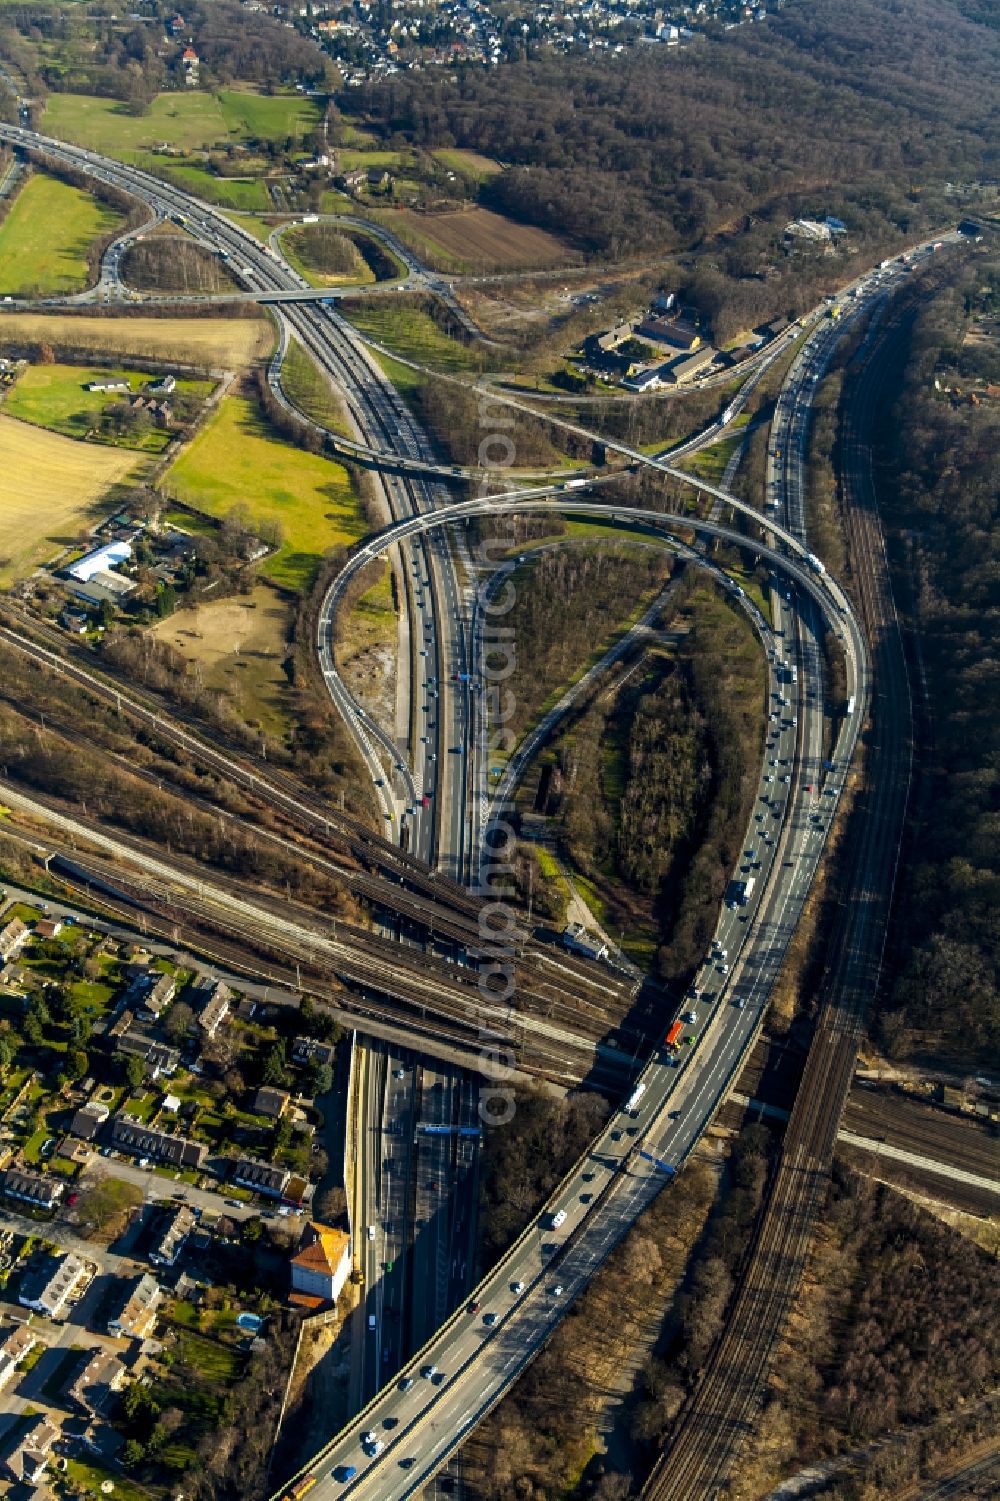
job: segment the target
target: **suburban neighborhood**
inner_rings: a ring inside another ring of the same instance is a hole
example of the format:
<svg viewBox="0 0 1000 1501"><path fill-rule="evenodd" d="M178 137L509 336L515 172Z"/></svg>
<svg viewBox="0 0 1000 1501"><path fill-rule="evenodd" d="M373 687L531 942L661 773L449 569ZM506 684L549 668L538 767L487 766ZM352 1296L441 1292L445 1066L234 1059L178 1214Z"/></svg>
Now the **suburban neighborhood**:
<svg viewBox="0 0 1000 1501"><path fill-rule="evenodd" d="M283 994L268 1002L241 991L233 978L197 970L183 957L153 951L100 924L22 893L3 894L0 916L0 1410L9 1419L0 1446L0 1480L33 1487L32 1496L45 1496L50 1475L90 1480L159 1454L155 1414L184 1410L176 1388L176 1361L184 1363L187 1401L204 1404L220 1380L234 1381L285 1323L337 1320L352 1303L354 1260L343 1218L342 1164L327 1152L339 1133L338 1028L308 1002Z"/></svg>

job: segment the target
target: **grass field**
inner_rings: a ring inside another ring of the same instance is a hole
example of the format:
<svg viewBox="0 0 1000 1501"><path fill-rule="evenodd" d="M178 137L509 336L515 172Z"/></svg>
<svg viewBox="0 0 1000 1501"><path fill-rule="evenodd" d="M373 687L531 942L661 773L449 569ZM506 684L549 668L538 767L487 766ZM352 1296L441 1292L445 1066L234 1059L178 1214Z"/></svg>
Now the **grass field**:
<svg viewBox="0 0 1000 1501"><path fill-rule="evenodd" d="M160 172L178 187L227 209L251 213L267 211L273 206L265 184L261 179L244 180L223 178L201 167L186 165L166 165L160 158L158 164Z"/></svg>
<svg viewBox="0 0 1000 1501"><path fill-rule="evenodd" d="M432 152L434 159L450 170L478 181L483 181L499 173L502 169L497 161L473 151L461 149L440 149Z"/></svg>
<svg viewBox="0 0 1000 1501"><path fill-rule="evenodd" d="M518 224L487 209L478 208L423 216L404 209L386 220L401 238L444 269L471 273L511 269L539 269L572 264L580 258L556 237L538 228Z"/></svg>
<svg viewBox="0 0 1000 1501"><path fill-rule="evenodd" d="M83 439L90 433L104 407L120 398L108 392L88 392L83 388L91 380L128 380L133 391L138 391L156 378L145 373L123 369L88 369L77 366L55 364L30 366L20 377L3 402L3 408L9 415L72 438ZM170 440L170 434L164 430L154 430L142 437L117 440L112 446L137 449L147 452L162 452ZM179 380L176 388L178 394L207 398L214 386L210 380Z"/></svg>
<svg viewBox="0 0 1000 1501"><path fill-rule="evenodd" d="M0 294L50 294L76 291L86 286L89 278L87 251L95 239L116 229L123 221L120 216L98 203L91 195L51 177L34 175L23 185L0 229Z"/></svg>
<svg viewBox="0 0 1000 1501"><path fill-rule="evenodd" d="M223 90L213 94L189 90L159 94L142 116L130 116L126 106L114 100L87 95L56 93L49 95L41 126L46 132L111 156L147 151L166 142L182 152L251 139L279 139L302 135L319 124L320 112L315 102L298 94L267 96L236 90Z"/></svg>
<svg viewBox="0 0 1000 1501"><path fill-rule="evenodd" d="M361 536L365 528L345 469L331 460L304 452L276 436L253 403L235 395L224 399L217 412L167 472L163 482L164 492L214 517L222 517L237 505L245 506L254 518L274 520L281 525L284 541L279 551L262 565L263 575L294 591L308 587L324 552Z"/></svg>
<svg viewBox="0 0 1000 1501"><path fill-rule="evenodd" d="M72 542L82 528L92 524L103 512L100 501L111 486L125 478L136 463L136 454L97 446L85 447L70 439L0 414L0 446L5 472L12 479L4 486L4 498L0 508L0 585L7 585Z"/></svg>
<svg viewBox="0 0 1000 1501"><path fill-rule="evenodd" d="M458 372L480 368L480 361L472 349L447 335L435 322L429 313L402 297L392 302L371 300L349 311L347 315L354 326L403 357L450 372Z"/></svg>
<svg viewBox="0 0 1000 1501"><path fill-rule="evenodd" d="M290 344L282 369L282 386L290 400L313 420L344 436L353 437L341 403L327 380L321 373L313 360L294 338Z"/></svg>
<svg viewBox="0 0 1000 1501"><path fill-rule="evenodd" d="M290 684L282 668L292 624L290 604L271 588L261 583L248 597L230 598L200 604L192 610L179 611L153 628L154 633L191 662L200 664L205 688L226 693L239 709L242 718L249 723L259 723L268 734L280 739L288 725Z"/></svg>
<svg viewBox="0 0 1000 1501"><path fill-rule="evenodd" d="M58 353L61 348L120 358L145 357L186 364L241 369L270 353L274 340L272 324L264 317L206 319L163 319L127 316L116 318L81 317L56 314L28 314L0 313L0 340L16 347L25 342L48 342Z"/></svg>

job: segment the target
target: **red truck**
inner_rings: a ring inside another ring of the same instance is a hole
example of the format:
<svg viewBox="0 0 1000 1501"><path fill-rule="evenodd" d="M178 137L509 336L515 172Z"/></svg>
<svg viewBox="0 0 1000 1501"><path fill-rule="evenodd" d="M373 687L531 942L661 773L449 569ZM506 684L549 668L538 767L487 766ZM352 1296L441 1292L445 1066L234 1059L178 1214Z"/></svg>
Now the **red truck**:
<svg viewBox="0 0 1000 1501"><path fill-rule="evenodd" d="M677 1020L671 1026L666 1035L665 1042L665 1046L672 1049L676 1049L679 1043L684 1024L682 1020Z"/></svg>

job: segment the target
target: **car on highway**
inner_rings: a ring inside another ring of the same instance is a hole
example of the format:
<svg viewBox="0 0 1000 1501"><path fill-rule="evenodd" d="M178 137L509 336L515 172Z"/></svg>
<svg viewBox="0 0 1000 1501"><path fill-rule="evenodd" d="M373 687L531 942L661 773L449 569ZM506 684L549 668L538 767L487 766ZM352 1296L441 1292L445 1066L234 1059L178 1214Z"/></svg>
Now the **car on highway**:
<svg viewBox="0 0 1000 1501"><path fill-rule="evenodd" d="M349 1464L337 1466L333 1472L333 1477L335 1481L341 1484L345 1484L355 1478L357 1474L357 1467Z"/></svg>
<svg viewBox="0 0 1000 1501"><path fill-rule="evenodd" d="M432 1382L438 1373L436 1365L432 1364L428 1364L421 1368L421 1377Z"/></svg>
<svg viewBox="0 0 1000 1501"><path fill-rule="evenodd" d="M468 1305L468 1312L471 1314L475 1314L480 1311L481 1305L478 1300L472 1300Z"/></svg>
<svg viewBox="0 0 1000 1501"><path fill-rule="evenodd" d="M398 1383L399 1390L404 1393L409 1391L414 1384L413 1378L409 1376L403 1376Z"/></svg>
<svg viewBox="0 0 1000 1501"><path fill-rule="evenodd" d="M564 1285L556 1283L551 1290L552 1296L557 1298L562 1296L564 1292Z"/></svg>
<svg viewBox="0 0 1000 1501"><path fill-rule="evenodd" d="M488 1327L491 1327L497 1323L497 1314L491 1311L483 1315L483 1324Z"/></svg>
<svg viewBox="0 0 1000 1501"><path fill-rule="evenodd" d="M515 1295L519 1296L524 1290L524 1282L519 1280L511 1284L511 1292Z"/></svg>

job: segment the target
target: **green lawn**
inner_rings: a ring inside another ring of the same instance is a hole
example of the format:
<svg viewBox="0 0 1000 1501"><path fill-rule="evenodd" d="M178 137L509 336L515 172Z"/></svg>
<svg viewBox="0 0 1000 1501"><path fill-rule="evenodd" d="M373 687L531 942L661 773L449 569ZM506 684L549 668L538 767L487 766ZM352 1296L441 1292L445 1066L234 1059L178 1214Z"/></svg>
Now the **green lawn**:
<svg viewBox="0 0 1000 1501"><path fill-rule="evenodd" d="M472 350L446 334L426 311L416 306L407 297L396 300L372 301L348 311L347 316L357 328L403 357L447 372L458 372L480 369L480 362Z"/></svg>
<svg viewBox="0 0 1000 1501"><path fill-rule="evenodd" d="M112 232L124 222L118 214L98 203L91 195L53 178L35 174L23 185L0 229L0 294L47 294L80 291L90 280L87 251L97 238Z"/></svg>
<svg viewBox="0 0 1000 1501"><path fill-rule="evenodd" d="M114 100L87 95L54 92L49 96L41 126L44 131L102 153L121 158L131 152L146 151L164 143L184 152L256 138L282 140L289 136L301 136L320 122L320 111L315 102L297 94L266 96L235 90L223 90L213 94L190 90L159 94L141 116L131 116L125 105Z"/></svg>
<svg viewBox="0 0 1000 1501"><path fill-rule="evenodd" d="M297 591L309 587L322 556L333 547L353 541L366 530L345 468L326 458L304 452L277 436L252 401L231 395L223 401L215 415L168 471L162 484L166 493L211 516L222 517L236 505L245 506L254 518L275 520L282 528L283 546L262 564L262 574L279 584Z"/></svg>
<svg viewBox="0 0 1000 1501"><path fill-rule="evenodd" d="M70 1458L67 1463L66 1477L82 1487L79 1494L89 1497L100 1497L102 1483L112 1480L117 1501L150 1501L152 1493L123 1475L117 1470L107 1470L89 1462Z"/></svg>
<svg viewBox="0 0 1000 1501"><path fill-rule="evenodd" d="M93 380L127 380L134 393L157 379L147 373L121 368L111 370L58 364L32 366L25 370L7 396L3 407L9 415L73 438L83 439L93 431L104 407L123 398L117 393L86 391L85 386ZM125 437L109 441L120 447L160 453L171 439L168 431L155 429L139 437ZM184 396L206 400L214 385L210 380L178 379L174 399Z"/></svg>

